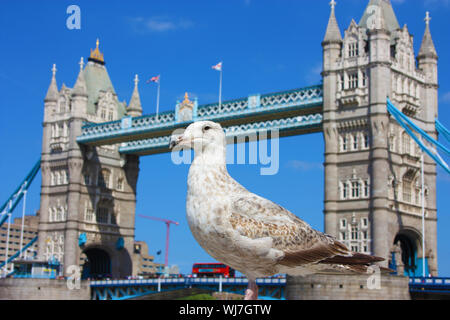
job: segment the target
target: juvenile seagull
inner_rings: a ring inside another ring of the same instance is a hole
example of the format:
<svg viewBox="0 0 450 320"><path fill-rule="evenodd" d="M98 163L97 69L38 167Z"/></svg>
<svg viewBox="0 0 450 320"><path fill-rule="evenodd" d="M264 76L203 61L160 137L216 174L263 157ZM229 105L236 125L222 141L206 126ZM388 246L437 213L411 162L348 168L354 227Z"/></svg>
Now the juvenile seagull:
<svg viewBox="0 0 450 320"><path fill-rule="evenodd" d="M245 300L256 300L258 296L258 289L255 278L270 276L281 273L293 275L304 275L327 269L346 271L366 272L369 265L385 259L353 252L334 238L313 229L306 223L284 208L245 189L228 174L226 166L226 144L225 133L219 124L209 121L192 123L185 131L183 135L171 137L170 147L193 148L196 154L189 171L186 210L189 227L194 237L207 253L217 260L239 271L248 278L248 288L245 296Z"/></svg>

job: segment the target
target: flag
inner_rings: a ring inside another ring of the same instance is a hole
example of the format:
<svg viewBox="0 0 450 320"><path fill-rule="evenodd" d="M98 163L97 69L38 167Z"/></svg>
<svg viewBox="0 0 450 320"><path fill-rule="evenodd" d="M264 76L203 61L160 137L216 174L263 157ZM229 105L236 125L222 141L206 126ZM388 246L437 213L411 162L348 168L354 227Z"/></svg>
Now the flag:
<svg viewBox="0 0 450 320"><path fill-rule="evenodd" d="M213 66L212 69L216 70L217 71L222 71L222 62L218 63L218 64Z"/></svg>
<svg viewBox="0 0 450 320"><path fill-rule="evenodd" d="M147 85L148 84L152 82L159 83L160 77L160 75L156 76L155 76L151 78L147 81Z"/></svg>

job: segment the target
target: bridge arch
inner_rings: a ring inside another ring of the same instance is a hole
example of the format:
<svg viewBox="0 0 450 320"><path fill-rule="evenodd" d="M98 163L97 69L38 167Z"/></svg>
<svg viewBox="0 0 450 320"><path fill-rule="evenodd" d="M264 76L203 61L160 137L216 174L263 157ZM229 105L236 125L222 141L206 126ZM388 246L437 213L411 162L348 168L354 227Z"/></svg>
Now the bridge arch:
<svg viewBox="0 0 450 320"><path fill-rule="evenodd" d="M108 250L103 247L97 246L92 246L87 248L82 251L82 255L84 255L84 263L82 266L82 279L101 279L109 277L112 277L112 259L111 255Z"/></svg>
<svg viewBox="0 0 450 320"><path fill-rule="evenodd" d="M403 265L404 275L409 276L421 276L422 273L421 268L421 263L419 258L422 254L422 238L421 233L417 230L413 228L402 228L395 236L393 244L399 247L401 254L400 256L402 265ZM396 262L399 263L400 261Z"/></svg>

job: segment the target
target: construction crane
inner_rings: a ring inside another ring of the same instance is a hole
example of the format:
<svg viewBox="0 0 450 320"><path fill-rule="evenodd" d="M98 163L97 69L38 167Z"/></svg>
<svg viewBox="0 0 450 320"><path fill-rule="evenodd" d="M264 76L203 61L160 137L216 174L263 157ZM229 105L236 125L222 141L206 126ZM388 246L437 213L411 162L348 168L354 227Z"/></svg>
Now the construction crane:
<svg viewBox="0 0 450 320"><path fill-rule="evenodd" d="M168 263L169 245L169 238L170 226L171 224L178 225L179 225L179 223L171 220L155 217L147 216L139 214L138 216L143 218L163 222L165 223L167 227L166 232L166 240L165 259L165 267L168 267Z"/></svg>

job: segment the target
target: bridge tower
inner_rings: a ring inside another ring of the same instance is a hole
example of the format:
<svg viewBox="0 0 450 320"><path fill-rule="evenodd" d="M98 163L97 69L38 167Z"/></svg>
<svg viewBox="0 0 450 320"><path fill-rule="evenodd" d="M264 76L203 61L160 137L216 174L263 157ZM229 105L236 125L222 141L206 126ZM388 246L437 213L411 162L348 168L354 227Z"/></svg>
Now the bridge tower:
<svg viewBox="0 0 450 320"><path fill-rule="evenodd" d="M389 115L386 106L386 97L390 98L396 106L415 121L432 136L436 137L434 122L438 112L437 89L437 56L429 28L430 19L427 12L425 33L420 51L416 59L413 44L413 37L406 26L400 27L390 0L371 0L359 22L352 21L342 37L335 14L336 2L331 0L331 13L323 43L323 68L324 116L323 125L325 144L325 231L341 240L355 251L374 254L386 258L385 267L390 262L398 266L400 274L421 275L422 271L421 156L421 150ZM436 165L425 155L425 199L426 221L425 243L428 272L437 276L437 255Z"/></svg>
<svg viewBox="0 0 450 320"><path fill-rule="evenodd" d="M56 259L63 265L66 275L69 267L73 265L82 267L84 276L99 274L110 274L114 277L122 277L132 274L132 258L134 239L134 222L137 180L139 168L139 158L133 155L123 156L119 154L117 145L109 145L96 147L79 145L75 140L81 133L83 122L96 123L121 119L129 113L136 116L142 113L136 76L134 90L128 110L125 102L119 101L108 74L103 56L99 49L99 43L97 39L97 46L91 53L86 65L81 57L79 73L74 88L69 88L64 85L58 90L56 79L56 66L52 68L53 76L44 103L43 139L42 150L42 178L38 250L39 258L45 260Z"/></svg>

